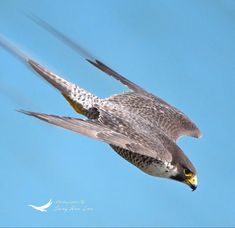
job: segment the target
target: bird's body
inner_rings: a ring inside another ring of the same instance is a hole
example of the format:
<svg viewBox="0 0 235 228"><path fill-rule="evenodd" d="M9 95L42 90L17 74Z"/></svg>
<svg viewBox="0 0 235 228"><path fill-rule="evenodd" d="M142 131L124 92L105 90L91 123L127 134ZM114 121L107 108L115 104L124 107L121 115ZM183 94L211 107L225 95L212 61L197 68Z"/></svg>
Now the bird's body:
<svg viewBox="0 0 235 228"><path fill-rule="evenodd" d="M175 169L174 166L171 166L170 163L165 163L158 159L157 159L147 156L135 153L129 150L126 150L122 148L111 145L112 148L122 157L131 163L144 172L150 175L155 176L167 178L174 174L175 173Z"/></svg>
<svg viewBox="0 0 235 228"><path fill-rule="evenodd" d="M156 176L174 179L185 183L195 189L197 184L195 168L183 152L176 143L177 139L184 135L199 137L201 133L194 123L183 113L174 107L125 78L101 62L91 57L86 56L86 60L101 70L128 86L131 91L115 95L105 99L101 99L76 85L49 71L31 59L21 54L5 41L1 40L2 45L17 55L47 81L60 91L73 108L79 113L87 117L87 121L78 118L62 117L32 112L23 112L27 114L56 125L108 143L119 155L146 173ZM35 21L74 48L82 52L82 49L62 34L40 19Z"/></svg>
<svg viewBox="0 0 235 228"><path fill-rule="evenodd" d="M177 145L173 142L182 132L193 136L200 133L194 124L182 113L159 98L149 94L142 94L135 92L127 92L120 94L114 95L105 99L100 98L72 83L49 71L30 59L29 63L35 71L39 73L42 77L58 89L77 112L85 116L89 119L113 130L127 137L132 141L140 143L145 149L154 150L158 147L158 156L150 156L133 152L131 149L125 149L116 145L110 144L113 149L121 156L128 161L146 173L154 176L165 177L167 178L176 172L175 167L171 165L171 150L179 150L183 153ZM165 158L164 163L162 158Z"/></svg>

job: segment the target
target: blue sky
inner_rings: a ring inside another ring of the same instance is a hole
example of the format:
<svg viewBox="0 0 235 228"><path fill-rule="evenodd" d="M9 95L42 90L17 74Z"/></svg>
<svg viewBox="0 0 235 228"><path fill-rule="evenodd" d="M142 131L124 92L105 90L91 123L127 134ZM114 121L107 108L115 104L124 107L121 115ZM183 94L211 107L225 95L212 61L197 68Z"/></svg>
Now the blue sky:
<svg viewBox="0 0 235 228"><path fill-rule="evenodd" d="M32 12L45 20L73 39L103 61L133 81L164 99L184 112L198 125L203 133L203 138L197 139L186 137L180 139L179 144L197 167L200 187L193 193L187 186L179 183L149 176L143 173L118 156L105 144L47 124L18 113L16 109L24 109L54 114L76 116L76 114L57 92L13 56L0 48L0 100L1 104L0 171L0 226L163 226L235 226L235 174L234 170L235 158L235 123L234 119L235 113L234 103L235 97L235 1L230 0L166 1L123 0L119 1L50 1L0 0L0 22L1 34L42 64L57 73L102 97L124 91L124 87L86 63L80 56L26 18L23 12ZM47 212L41 213L27 206L29 204L42 205L50 200L54 202Z"/></svg>

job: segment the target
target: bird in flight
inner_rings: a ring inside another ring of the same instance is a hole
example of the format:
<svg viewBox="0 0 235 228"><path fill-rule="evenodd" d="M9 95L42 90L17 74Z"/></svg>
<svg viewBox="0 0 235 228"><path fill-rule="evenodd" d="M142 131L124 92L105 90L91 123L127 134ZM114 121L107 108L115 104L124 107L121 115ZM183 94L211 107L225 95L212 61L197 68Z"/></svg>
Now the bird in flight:
<svg viewBox="0 0 235 228"><path fill-rule="evenodd" d="M132 82L92 56L72 40L43 20L34 16L29 16L34 22L45 29L79 53L91 64L108 75L119 81L123 84L128 87L130 91L118 94L102 99L45 68L35 61L27 56L17 49L4 38L0 38L0 43L2 47L11 52L59 91L77 113L84 115L87 119L74 118L21 110L20 111L27 115L32 116L49 123L107 143L122 157L144 172L150 175L175 180L187 184L194 191L197 187L197 173L195 168L188 158L177 144L177 139L182 136L190 136L199 138L201 133L198 127L182 112L161 99Z"/></svg>
<svg viewBox="0 0 235 228"><path fill-rule="evenodd" d="M40 206L31 205L27 205L35 209L36 210L43 212L47 212L46 208L47 210L52 204L52 200L49 201L49 202L44 205Z"/></svg>

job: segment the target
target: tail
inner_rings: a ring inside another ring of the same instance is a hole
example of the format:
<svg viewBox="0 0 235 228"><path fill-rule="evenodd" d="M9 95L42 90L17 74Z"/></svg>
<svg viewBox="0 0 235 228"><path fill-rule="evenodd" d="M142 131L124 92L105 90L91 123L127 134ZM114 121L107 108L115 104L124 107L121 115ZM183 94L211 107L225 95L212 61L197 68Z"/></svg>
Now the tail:
<svg viewBox="0 0 235 228"><path fill-rule="evenodd" d="M49 71L34 61L30 59L27 62L39 75L60 91L65 98L70 104L74 109L77 112L88 117L89 118L95 118L96 114L98 115L98 112L95 110L94 105L100 103L101 99L87 91L72 83L53 73Z"/></svg>
<svg viewBox="0 0 235 228"><path fill-rule="evenodd" d="M55 88L60 91L65 98L75 110L77 112L90 118L95 118L98 113L94 107L95 104L99 104L101 101L101 99L87 91L72 83L53 73L48 70L33 60L28 57L23 53L7 41L4 38L0 37L0 45L13 54L29 67L35 71L44 79L51 84Z"/></svg>

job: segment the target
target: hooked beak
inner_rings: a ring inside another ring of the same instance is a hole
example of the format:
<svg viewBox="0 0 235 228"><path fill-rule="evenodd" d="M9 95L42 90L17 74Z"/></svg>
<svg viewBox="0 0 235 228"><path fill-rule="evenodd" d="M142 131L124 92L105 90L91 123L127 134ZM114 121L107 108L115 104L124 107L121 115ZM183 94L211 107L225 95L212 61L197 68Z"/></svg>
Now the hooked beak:
<svg viewBox="0 0 235 228"><path fill-rule="evenodd" d="M197 177L198 176L194 175L193 176L188 179L187 179L184 181L187 185L191 187L192 191L196 190L198 184Z"/></svg>

